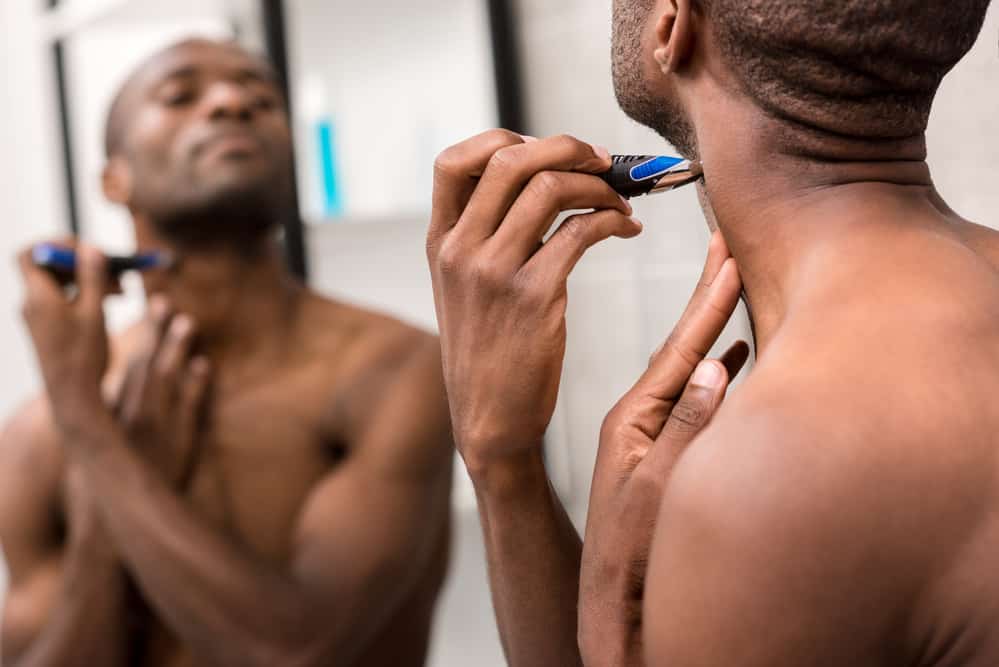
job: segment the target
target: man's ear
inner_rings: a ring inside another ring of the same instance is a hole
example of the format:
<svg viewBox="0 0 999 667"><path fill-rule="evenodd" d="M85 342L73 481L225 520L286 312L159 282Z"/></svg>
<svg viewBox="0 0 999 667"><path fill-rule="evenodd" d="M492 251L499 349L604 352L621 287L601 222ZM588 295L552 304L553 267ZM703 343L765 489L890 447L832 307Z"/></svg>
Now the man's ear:
<svg viewBox="0 0 999 667"><path fill-rule="evenodd" d="M107 161L102 174L102 188L106 198L113 203L127 206L131 200L132 190L132 171L126 160L119 156L113 156Z"/></svg>
<svg viewBox="0 0 999 667"><path fill-rule="evenodd" d="M691 0L664 0L665 9L659 19L656 26L656 34L657 46L654 53L655 58L664 74L675 73L689 58L694 42Z"/></svg>

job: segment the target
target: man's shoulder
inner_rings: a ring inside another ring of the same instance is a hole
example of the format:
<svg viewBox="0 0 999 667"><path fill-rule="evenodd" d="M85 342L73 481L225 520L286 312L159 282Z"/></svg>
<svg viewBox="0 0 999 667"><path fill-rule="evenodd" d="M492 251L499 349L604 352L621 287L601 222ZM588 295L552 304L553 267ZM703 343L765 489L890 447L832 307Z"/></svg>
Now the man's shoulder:
<svg viewBox="0 0 999 667"><path fill-rule="evenodd" d="M982 522L995 489L992 480L998 470L992 449L958 440L938 440L939 427L931 433L908 408L896 412L890 380L867 392L858 388L849 368L840 368L840 376L817 387L822 365L805 373L767 373L746 383L718 413L709 428L680 460L667 493L676 507L723 534L768 540L791 560L823 559L873 571L881 565L904 563L923 573L948 545L957 545ZM915 538L930 531L941 538L929 541ZM869 558L872 553L882 554L883 560Z"/></svg>
<svg viewBox="0 0 999 667"><path fill-rule="evenodd" d="M437 345L436 336L390 315L368 308L334 299L314 292L309 292L306 302L307 314L306 334L313 338L312 344L320 348L329 347L341 349L345 339L362 349L354 349L361 357L370 357L373 362L385 356L407 356L406 352L414 354L423 352Z"/></svg>
<svg viewBox="0 0 999 667"><path fill-rule="evenodd" d="M65 463L60 435L47 399L44 395L39 395L21 405L7 420L0 431L0 466L10 473L23 474L33 480L34 484L47 487L54 485L61 478Z"/></svg>
<svg viewBox="0 0 999 667"><path fill-rule="evenodd" d="M386 421L399 423L410 422L435 432L447 430L447 402L444 394L440 345L436 336L385 314L312 294L308 327L327 331L320 338L309 342L307 353L308 359L331 365L332 374L338 377L333 399L333 420L346 425L352 433L372 433L377 425ZM412 442L402 442L399 447L415 449ZM394 438L378 438L389 442Z"/></svg>

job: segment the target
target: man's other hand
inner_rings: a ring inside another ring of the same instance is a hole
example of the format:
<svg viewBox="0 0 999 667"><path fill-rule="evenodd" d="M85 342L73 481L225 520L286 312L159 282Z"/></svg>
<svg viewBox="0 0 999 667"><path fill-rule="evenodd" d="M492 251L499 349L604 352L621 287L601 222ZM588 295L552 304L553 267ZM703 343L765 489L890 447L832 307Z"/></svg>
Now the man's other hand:
<svg viewBox="0 0 999 667"><path fill-rule="evenodd" d="M713 236L702 276L682 317L637 384L617 404L604 421L590 499L581 570L579 617L580 646L586 664L641 664L640 628L646 566L662 494L673 466L690 443L705 428L723 400L730 380L738 374L748 357L749 349L745 342L736 342L720 360L703 360L735 310L742 286L737 269L719 232Z"/></svg>
<svg viewBox="0 0 999 667"><path fill-rule="evenodd" d="M195 464L198 449L197 443L209 385L210 365L206 358L192 354L197 325L189 315L175 313L166 298L155 294L150 299L146 316L140 326L139 342L130 359L126 373L119 383L109 391L109 402L129 441L173 487L183 488Z"/></svg>
<svg viewBox="0 0 999 667"><path fill-rule="evenodd" d="M32 247L21 252L18 259L26 290L22 311L31 336L56 421L64 429L76 429L86 423L96 411L102 409L100 386L108 364L108 341L103 310L103 299L115 289L106 267L106 259L96 248L80 243L76 249L79 264L74 293L68 291L47 271L35 265L32 259Z"/></svg>
<svg viewBox="0 0 999 667"><path fill-rule="evenodd" d="M641 225L631 218L631 206L595 175L611 167L609 152L568 136L534 140L496 129L449 148L438 157L435 167L433 213L427 244L441 338L445 378L456 444L473 476L495 460L511 460L540 447L555 406L565 348L566 281L570 271L589 247L611 236L630 238L640 233ZM541 242L561 212L572 210L591 211L567 218L545 243Z"/></svg>

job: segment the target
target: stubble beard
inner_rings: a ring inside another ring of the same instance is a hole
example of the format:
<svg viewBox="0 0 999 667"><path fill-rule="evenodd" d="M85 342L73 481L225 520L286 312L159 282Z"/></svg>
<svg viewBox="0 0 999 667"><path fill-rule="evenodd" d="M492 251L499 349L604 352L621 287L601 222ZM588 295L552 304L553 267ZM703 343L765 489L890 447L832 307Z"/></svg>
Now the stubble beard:
<svg viewBox="0 0 999 667"><path fill-rule="evenodd" d="M616 98L621 109L633 120L652 129L673 146L680 154L689 159L698 159L696 136L691 125L678 104L673 100L654 92L643 72L642 54L643 50L642 37L653 3L649 0L615 0L613 10L612 71Z"/></svg>

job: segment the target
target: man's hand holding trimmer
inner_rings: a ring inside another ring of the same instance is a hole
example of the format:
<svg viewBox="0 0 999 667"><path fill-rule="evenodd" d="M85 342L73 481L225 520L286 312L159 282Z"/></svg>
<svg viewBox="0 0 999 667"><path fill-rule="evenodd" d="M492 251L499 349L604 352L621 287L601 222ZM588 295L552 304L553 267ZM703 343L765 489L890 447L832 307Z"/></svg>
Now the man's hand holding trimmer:
<svg viewBox="0 0 999 667"><path fill-rule="evenodd" d="M454 146L439 157L435 173L434 214L427 240L455 440L475 484L489 558L495 608L508 661L514 666L580 663L583 657L602 662L608 652L597 653L588 637L591 624L633 613L630 590L618 591L618 579L603 586L604 575L619 557L622 571L648 547L652 530L620 534L628 507L638 504L651 527L662 483L677 455L707 422L747 354L744 344L731 350L724 365L712 361L697 367L735 307L740 289L738 274L719 236L713 243L704 278L683 320L646 375L613 412L605 426L591 504L584 560L581 543L552 489L544 469L541 445L555 406L564 355L568 274L589 247L611 236L630 238L642 231L628 204L598 175L612 166L608 152L567 136L534 140L495 130ZM560 212L575 210L593 211L569 217L542 243ZM618 622L614 646L626 645L625 622ZM577 606L580 602L580 638L577 642ZM687 384L695 367L704 369ZM654 477L659 484L641 483Z"/></svg>
<svg viewBox="0 0 999 667"><path fill-rule="evenodd" d="M106 258L97 249L82 245L77 251L79 261L75 278L75 295L68 294L61 279L34 261L32 248L23 251L19 259L26 290L23 313L30 332L45 382L53 413L73 454L92 454L103 446L108 434L120 429L129 444L173 486L181 485L193 459L199 419L204 406L209 372L207 360L191 355L196 326L188 316L173 313L163 297L153 296L126 370L109 392L110 396L102 396L109 364L109 345L103 311L104 299L118 290L116 277L109 272Z"/></svg>

